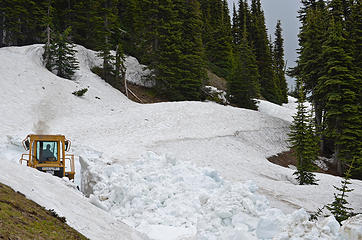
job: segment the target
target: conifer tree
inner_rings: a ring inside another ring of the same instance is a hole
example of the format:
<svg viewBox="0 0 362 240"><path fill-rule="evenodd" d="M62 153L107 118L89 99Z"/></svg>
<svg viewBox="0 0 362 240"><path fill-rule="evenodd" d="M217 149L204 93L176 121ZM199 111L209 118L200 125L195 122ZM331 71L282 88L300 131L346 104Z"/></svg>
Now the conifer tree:
<svg viewBox="0 0 362 240"><path fill-rule="evenodd" d="M121 91L125 92L127 93L125 88L126 82L125 83L126 79L125 80L126 75L125 58L122 45L123 44L119 43L116 46L116 47L114 59L114 69L112 72L112 73L114 77L114 83L115 87L121 89Z"/></svg>
<svg viewBox="0 0 362 240"><path fill-rule="evenodd" d="M239 107L252 109L257 110L257 107L255 98L259 97L260 92L260 88L258 80L258 71L255 57L248 43L247 35L246 31L245 22L244 23L244 33L240 43L237 47L237 51L234 55L234 63L228 87L229 91L230 98L230 102L238 106Z"/></svg>
<svg viewBox="0 0 362 240"><path fill-rule="evenodd" d="M282 36L282 32L281 23L279 19L276 26L275 37L275 39L273 47L273 56L275 71L276 79L278 80L276 81L279 91L280 89L281 97L280 102L285 103L289 102L288 101L287 93L288 91L287 84L285 76L285 71L284 50L284 46L283 44L284 40Z"/></svg>
<svg viewBox="0 0 362 240"><path fill-rule="evenodd" d="M53 42L52 36L55 35L52 33L53 25L53 12L54 10L52 6L52 1L50 0L48 2L47 9L47 13L43 18L43 24L46 28L46 42L44 46L43 61L44 64L48 70L52 70L52 63L54 55L54 47L51 47L51 43Z"/></svg>
<svg viewBox="0 0 362 240"><path fill-rule="evenodd" d="M19 45L30 44L39 41L42 29L41 26L41 20L45 14L45 5L44 1L35 2L30 0L14 0L10 1L2 1L0 4L0 17L1 15L0 25L1 33L2 37L0 41L0 45L6 46Z"/></svg>
<svg viewBox="0 0 362 240"><path fill-rule="evenodd" d="M122 39L122 44L126 53L135 57L139 59L139 60L143 60L144 49L141 48L144 38L143 33L145 30L144 23L142 19L143 14L140 1L136 0L120 0L118 6L118 11L120 22L120 28L124 31L124 35Z"/></svg>
<svg viewBox="0 0 362 240"><path fill-rule="evenodd" d="M361 79L362 73L361 63L362 61L362 51L359 50L362 49L362 23L361 19L362 13L362 5L359 1L355 1L353 5L351 7L351 15L350 17L347 25L350 26L348 30L349 31L349 35L348 36L351 41L351 51L353 55L353 63L355 67L355 71L356 77L357 78Z"/></svg>
<svg viewBox="0 0 362 240"><path fill-rule="evenodd" d="M112 35L118 27L117 22L118 18L117 9L118 0L103 0L99 1L100 5L99 13L101 17L96 24L103 27L97 29L96 34L98 40L97 47L99 57L103 58L103 63L102 68L103 72L102 75L104 80L112 85L116 84L112 75L112 71L114 70L114 58L115 56L111 54L111 51L115 49L115 47L112 43Z"/></svg>
<svg viewBox="0 0 362 240"><path fill-rule="evenodd" d="M232 38L230 22L230 17L228 13L227 2L223 0L212 0L206 5L210 8L208 9L209 14L208 25L209 23L208 33L204 34L205 38L203 40L206 52L207 59L212 65L216 66L216 69L212 69L219 75L223 77L227 77L231 70L232 64Z"/></svg>
<svg viewBox="0 0 362 240"><path fill-rule="evenodd" d="M143 1L139 1L140 6L141 10L142 8L141 17L143 24L140 38L141 40L140 47L144 53L140 59L147 64L153 65L157 58L157 52L160 46L160 32L163 24L162 22L163 18L162 14L163 10L161 8L166 5L163 1L159 0L145 0ZM168 9L171 7L167 7Z"/></svg>
<svg viewBox="0 0 362 240"><path fill-rule="evenodd" d="M334 151L338 167L337 171L341 174L343 171L343 164L347 163L355 156L360 156L361 144L360 135L361 137L361 127L362 119L359 111L360 107L359 99L360 87L359 81L353 74L353 67L352 58L348 52L347 40L344 38L345 34L342 21L342 17L338 12L336 7L330 21L330 25L328 31L328 38L323 47L322 58L325 60L324 75L319 78L320 85L318 87L318 93L325 98L326 125L325 134L334 141ZM331 1L336 6L342 6L338 2L339 0ZM340 13L343 12L339 8Z"/></svg>
<svg viewBox="0 0 362 240"><path fill-rule="evenodd" d="M250 35L251 29L251 16L248 4L248 2L244 0L239 0L239 6L237 10L234 15L235 15L235 19L233 19L233 20L235 27L234 33L232 33L236 36L232 36L239 41L235 41L235 44L238 45L243 37L244 32L244 28L246 28L246 30L248 37L248 43L251 48L253 44L251 38L251 33Z"/></svg>
<svg viewBox="0 0 362 240"><path fill-rule="evenodd" d="M325 149L323 131L324 122L323 110L325 105L324 98L315 90L319 84L319 78L324 74L323 69L324 63L321 55L322 53L322 46L325 40L328 22L326 18L327 14L323 1L318 2L309 0L307 1L303 1L304 5L299 17L303 23L299 35L299 44L301 47L299 51L298 65L292 70L293 74L292 75L300 79L302 79L305 85L305 89L310 96L308 99L313 103L315 114L314 113L317 129L321 142L321 152L324 152L324 147Z"/></svg>
<svg viewBox="0 0 362 240"><path fill-rule="evenodd" d="M191 1L180 0L174 1L162 0L160 4L162 23L159 27L159 46L157 52L157 61L153 68L158 86L163 90L163 94L167 95L172 100L200 100L200 88L205 76L205 72L203 60L203 52L201 35L202 31L200 27L201 23L201 15L199 7L199 3L195 0Z"/></svg>
<svg viewBox="0 0 362 240"><path fill-rule="evenodd" d="M361 92L362 85L361 76L361 61L357 45L361 43L358 25L359 20L357 6L361 9L359 1L330 0L327 6L323 0L306 0L302 2L304 6L300 12L300 17L302 24L299 40L301 48L297 67L293 70L296 76L304 81L311 100L315 108L315 117L317 129L320 134L322 153L333 152L336 159L339 173L343 173L343 166L349 163L352 158L356 157L355 167L352 173L354 177L362 176L361 144L360 137L362 133L361 126L361 107L359 103L362 101Z"/></svg>
<svg viewBox="0 0 362 240"><path fill-rule="evenodd" d="M354 159L346 172L345 176L341 182L341 187L332 186L338 191L338 194L334 193L334 201L331 203L326 205L326 208L333 214L337 221L341 224L341 222L345 220L354 215L355 215L353 212L353 208L349 207L348 208L347 193L354 191L353 190L355 189L351 189L347 186L352 183L350 182L351 172L353 168Z"/></svg>
<svg viewBox="0 0 362 240"><path fill-rule="evenodd" d="M252 27L250 32L258 67L260 78L261 95L269 101L279 104L281 104L280 99L281 99L276 81L275 73L274 73L272 56L267 35L264 14L261 9L261 5L260 0L252 0L251 11L251 19Z"/></svg>
<svg viewBox="0 0 362 240"><path fill-rule="evenodd" d="M305 95L304 88L301 83L299 86L299 94L298 101L297 112L291 125L290 129L289 138L289 142L294 150L298 161L297 170L293 175L296 175L297 182L301 185L316 184L317 180L315 179L315 175L310 171L314 170L313 162L317 157L318 147L314 131L314 126L313 121L306 108L305 103Z"/></svg>
<svg viewBox="0 0 362 240"><path fill-rule="evenodd" d="M233 48L234 47L238 45L239 45L240 41L240 33L239 35L240 28L240 24L238 14L235 5L235 3L233 3L233 10L232 27L233 44Z"/></svg>
<svg viewBox="0 0 362 240"><path fill-rule="evenodd" d="M76 43L88 48L96 50L98 47L99 42L103 39L102 35L97 33L103 28L102 16L99 11L101 8L101 2L97 0L78 0L74 5L73 9L73 13L74 17L71 19L72 33L72 38Z"/></svg>
<svg viewBox="0 0 362 240"><path fill-rule="evenodd" d="M78 63L75 57L76 52L74 49L74 44L70 43L69 37L71 30L70 26L63 33L55 32L53 37L48 51L50 52L49 59L46 66L50 71L54 72L58 76L63 78L72 79L75 72L78 68Z"/></svg>

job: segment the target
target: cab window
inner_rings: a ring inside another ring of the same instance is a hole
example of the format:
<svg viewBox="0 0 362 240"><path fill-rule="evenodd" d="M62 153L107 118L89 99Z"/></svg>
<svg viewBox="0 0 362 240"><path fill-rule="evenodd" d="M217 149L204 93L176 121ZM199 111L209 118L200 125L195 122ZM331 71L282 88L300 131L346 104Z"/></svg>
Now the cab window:
<svg viewBox="0 0 362 240"><path fill-rule="evenodd" d="M40 162L51 161L57 161L58 146L56 141L38 141L37 144L37 158Z"/></svg>

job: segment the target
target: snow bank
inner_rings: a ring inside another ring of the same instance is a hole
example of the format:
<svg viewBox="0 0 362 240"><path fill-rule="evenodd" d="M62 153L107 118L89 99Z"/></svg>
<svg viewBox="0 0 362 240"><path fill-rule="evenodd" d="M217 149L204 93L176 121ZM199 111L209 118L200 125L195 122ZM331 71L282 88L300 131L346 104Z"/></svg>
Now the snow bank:
<svg viewBox="0 0 362 240"><path fill-rule="evenodd" d="M294 105L294 100L293 98L289 98L290 103L289 104L285 106L281 106L264 100L258 100L258 111L274 117L279 118L291 123L293 121L293 117L291 116L294 116L296 112L295 108L291 107L285 107L289 105Z"/></svg>
<svg viewBox="0 0 362 240"><path fill-rule="evenodd" d="M81 192L77 190L76 186L66 178L62 179L26 166L21 165L13 162L13 159L6 159L3 154L0 160L1 164L0 173L0 182L9 186L15 190L21 192L28 198L34 201L47 209L53 209L58 215L66 218L67 224L87 237L94 240L107 239L105 240L118 239L121 235L123 239L135 240L148 239L138 233L133 229L121 222L116 220L107 213L91 204L88 199L83 196Z"/></svg>
<svg viewBox="0 0 362 240"><path fill-rule="evenodd" d="M137 59L131 56L127 56L126 59L125 63L126 71L126 77L127 81L131 82L137 85L148 87L152 87L156 84L151 80L147 80L147 76L151 75L150 74L150 70L146 68L148 67L147 66L140 64Z"/></svg>
<svg viewBox="0 0 362 240"><path fill-rule="evenodd" d="M125 60L124 64L126 68L126 80L137 85L148 87L154 86L154 84L151 80L147 81L146 78L150 73L150 70L148 70L146 65L140 64L137 59L131 56L125 56ZM102 66L103 63L101 59L97 56L97 52L92 50L87 49L80 45L76 45L76 49L77 51L76 56L80 61L80 69L86 69L90 72L90 69L96 66ZM79 79L82 76L78 70L75 76Z"/></svg>
<svg viewBox="0 0 362 240"><path fill-rule="evenodd" d="M108 211L116 217L146 234L152 239L178 239L195 238L200 240L235 239L337 239L339 232L339 223L332 217L326 218L317 223L309 221L309 216L303 208L291 214L285 214L279 209L271 208L265 197L257 193L257 187L251 180L245 183L225 181L214 169L198 167L189 162L179 161L173 157L165 155L161 156L149 151L143 158L127 165L111 164L102 158L98 159L82 157L82 176L89 182L83 182L82 189L90 195L91 202L97 206Z"/></svg>
<svg viewBox="0 0 362 240"><path fill-rule="evenodd" d="M359 215L352 217L343 222L342 223L341 231L340 231L339 235L339 239L346 240L361 240L362 238L362 214L359 214Z"/></svg>
<svg viewBox="0 0 362 240"><path fill-rule="evenodd" d="M204 89L209 95L217 97L217 98L221 103L225 104L229 104L229 101L227 99L227 95L226 91L222 90L219 89L213 86L205 86Z"/></svg>

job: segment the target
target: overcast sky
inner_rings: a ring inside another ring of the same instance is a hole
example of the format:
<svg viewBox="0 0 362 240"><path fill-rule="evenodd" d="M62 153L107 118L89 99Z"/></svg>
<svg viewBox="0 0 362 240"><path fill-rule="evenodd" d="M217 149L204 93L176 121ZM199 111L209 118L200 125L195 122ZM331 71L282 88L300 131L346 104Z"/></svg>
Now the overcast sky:
<svg viewBox="0 0 362 240"><path fill-rule="evenodd" d="M295 66L295 62L297 58L296 50L298 47L298 40L297 35L299 31L300 24L297 18L297 12L300 6L300 0L261 0L266 20L266 24L268 29L268 34L274 38L274 33L276 24L278 19L281 20L281 23L283 31L284 44L285 54L285 59L289 62L287 63L288 67ZM233 2L237 7L238 0L228 0L229 4L230 11L232 12ZM292 79L288 79L289 85L293 84L294 81Z"/></svg>

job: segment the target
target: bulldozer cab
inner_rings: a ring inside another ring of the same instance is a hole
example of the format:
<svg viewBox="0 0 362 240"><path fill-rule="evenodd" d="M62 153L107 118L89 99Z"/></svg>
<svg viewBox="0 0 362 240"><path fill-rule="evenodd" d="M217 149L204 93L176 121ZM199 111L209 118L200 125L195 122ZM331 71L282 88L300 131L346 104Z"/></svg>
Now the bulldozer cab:
<svg viewBox="0 0 362 240"><path fill-rule="evenodd" d="M75 174L74 161L74 154L66 154L70 149L71 142L62 135L28 135L22 142L25 149L29 153L22 154L20 161L20 163L27 162L27 166L35 168L41 171L46 172L59 177L67 177L72 180Z"/></svg>

